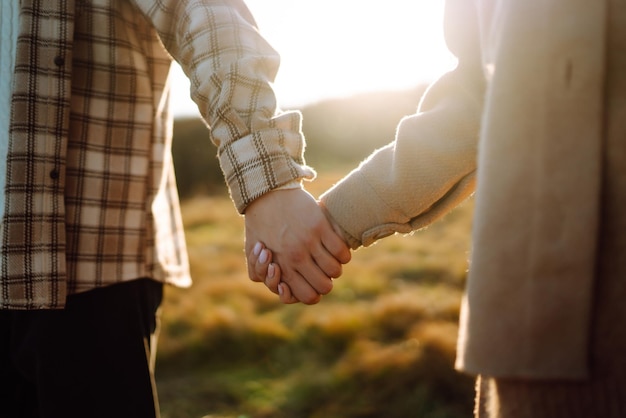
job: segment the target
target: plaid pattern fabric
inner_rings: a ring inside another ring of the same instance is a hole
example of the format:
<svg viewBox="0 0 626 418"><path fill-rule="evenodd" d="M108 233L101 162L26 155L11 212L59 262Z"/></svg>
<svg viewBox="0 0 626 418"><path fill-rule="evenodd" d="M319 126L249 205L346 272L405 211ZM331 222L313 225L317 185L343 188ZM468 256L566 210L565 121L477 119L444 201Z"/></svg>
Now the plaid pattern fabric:
<svg viewBox="0 0 626 418"><path fill-rule="evenodd" d="M191 283L171 156L172 118L168 111L168 76L172 57L179 61L192 83L191 93L208 125L236 207L241 213L254 198L290 182L315 175L304 163L299 113L279 113L271 86L280 59L259 34L247 9L240 0L58 0L21 0L7 167L6 202L2 228L2 270L0 278L0 309L38 309L63 308L66 295L143 276L185 287Z"/></svg>

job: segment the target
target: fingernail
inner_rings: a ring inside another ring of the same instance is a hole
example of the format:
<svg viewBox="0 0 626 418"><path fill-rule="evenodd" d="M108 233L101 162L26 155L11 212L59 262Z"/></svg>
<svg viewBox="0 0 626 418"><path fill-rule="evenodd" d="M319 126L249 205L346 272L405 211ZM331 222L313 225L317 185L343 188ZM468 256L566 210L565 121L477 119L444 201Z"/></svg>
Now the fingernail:
<svg viewBox="0 0 626 418"><path fill-rule="evenodd" d="M282 296L284 291L283 290L283 285L281 282L278 286L278 291L280 296Z"/></svg>
<svg viewBox="0 0 626 418"><path fill-rule="evenodd" d="M268 259L269 255L267 249L266 251L265 249L261 251L258 261L262 264L266 263Z"/></svg>
<svg viewBox="0 0 626 418"><path fill-rule="evenodd" d="M262 246L260 242L257 242L253 248L253 254L258 257L261 250Z"/></svg>
<svg viewBox="0 0 626 418"><path fill-rule="evenodd" d="M267 273L267 277L270 279L274 278L275 272L275 267L273 263L271 263L268 267Z"/></svg>

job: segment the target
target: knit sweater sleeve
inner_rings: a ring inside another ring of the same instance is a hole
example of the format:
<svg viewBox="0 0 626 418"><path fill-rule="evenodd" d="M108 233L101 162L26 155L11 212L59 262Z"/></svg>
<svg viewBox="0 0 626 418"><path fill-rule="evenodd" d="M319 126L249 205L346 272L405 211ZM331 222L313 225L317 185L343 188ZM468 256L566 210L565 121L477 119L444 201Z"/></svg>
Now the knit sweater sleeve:
<svg viewBox="0 0 626 418"><path fill-rule="evenodd" d="M478 46L475 11L467 0L448 0L446 15L446 29L446 41L459 60L457 67L433 83L424 94L416 114L403 118L398 125L394 141L371 155L337 184L321 196L320 201L329 214L344 231L344 235L352 248L369 245L379 239L397 232L407 233L425 226L440 218L472 193L475 185L476 156L484 83ZM459 30L459 25L468 31Z"/></svg>

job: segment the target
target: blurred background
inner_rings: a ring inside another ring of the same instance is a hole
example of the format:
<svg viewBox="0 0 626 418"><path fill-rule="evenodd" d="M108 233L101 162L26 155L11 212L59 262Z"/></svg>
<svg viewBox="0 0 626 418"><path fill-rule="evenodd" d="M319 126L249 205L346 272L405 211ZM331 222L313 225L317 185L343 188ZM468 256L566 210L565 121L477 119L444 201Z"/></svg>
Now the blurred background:
<svg viewBox="0 0 626 418"><path fill-rule="evenodd" d="M192 289L166 289L157 362L157 382L163 418L287 418L416 417L451 418L472 416L473 380L453 371L458 315L466 275L472 205L471 199L434 225L413 235L388 237L371 248L358 249L331 293L316 306L282 305L264 286L248 281L243 250L243 222L229 198L208 132L188 94L189 84L177 67L174 94L176 115L173 150L194 283ZM300 109L304 116L303 129L307 140L306 161L318 171L318 178L305 186L316 197L377 148L391 141L399 118L415 112L420 97L428 83L455 65L442 37L443 0L389 0L383 3L358 0L246 0L264 36L281 54L282 66L274 86L282 109Z"/></svg>

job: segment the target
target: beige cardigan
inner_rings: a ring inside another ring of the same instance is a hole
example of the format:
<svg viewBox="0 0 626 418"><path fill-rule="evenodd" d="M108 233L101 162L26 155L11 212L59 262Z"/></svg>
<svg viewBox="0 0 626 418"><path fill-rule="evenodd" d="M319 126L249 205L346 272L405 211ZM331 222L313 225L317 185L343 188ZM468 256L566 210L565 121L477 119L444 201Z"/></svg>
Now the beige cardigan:
<svg viewBox="0 0 626 418"><path fill-rule="evenodd" d="M471 373L499 377L550 378L578 379L588 376L588 345L600 191L604 72L605 1L563 0L488 1L448 0L446 14L446 37L449 48L459 57L459 67L429 87L416 114L400 121L395 142L379 150L320 198L333 218L342 226L354 249L390 234L418 229L440 217L477 189L470 272L462 309L456 368Z"/></svg>

